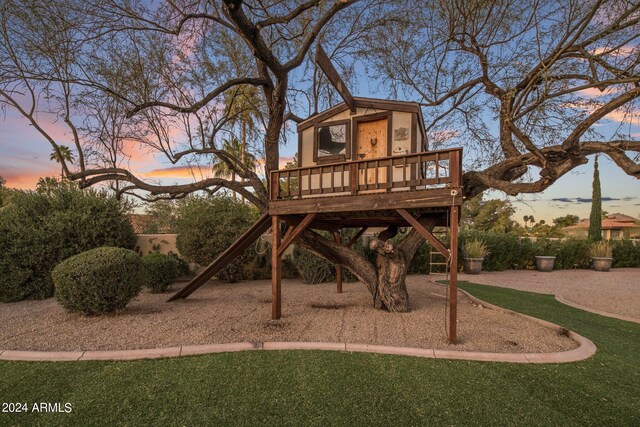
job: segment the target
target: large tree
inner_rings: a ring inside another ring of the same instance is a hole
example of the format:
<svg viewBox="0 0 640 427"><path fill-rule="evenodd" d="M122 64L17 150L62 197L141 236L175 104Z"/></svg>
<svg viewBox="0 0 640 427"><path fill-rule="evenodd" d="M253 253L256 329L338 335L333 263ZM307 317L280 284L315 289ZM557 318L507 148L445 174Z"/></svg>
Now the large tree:
<svg viewBox="0 0 640 427"><path fill-rule="evenodd" d="M465 152L464 192L469 198L491 187L511 194L540 192L595 153L605 153L629 175L640 177L640 142L620 132L607 140L593 126L613 112L629 120L640 92L638 67L639 3L620 0L506 0L436 1L417 7L414 1L348 0L186 1L146 2L139 0L101 2L92 6L78 0L42 1L0 0L0 102L22 115L60 155L61 139L49 124L66 125L66 141L77 154L74 171L62 160L63 175L86 186L109 182L119 194L131 194L147 199L180 198L197 191L213 193L223 188L233 190L264 211L268 205L268 193L259 174L248 169L239 158L221 149L221 140L237 133L244 109L225 105L233 91L254 87L259 95L263 128L260 147L267 173L277 168L287 120L303 114L306 98L309 112L324 107L318 82L301 72L314 70L309 59L316 43L322 41L337 64L354 71L353 57L360 58L383 84L425 105L430 146L464 144ZM353 251L308 230L299 243L354 272L370 288L376 306L400 312L409 308L404 282L407 264L424 240L413 230L396 246L388 239L396 233L390 228L371 244L379 255L374 265ZM126 147L136 143L176 164L209 165L216 160L225 162L241 181L212 176L181 185L166 185L141 178L126 166Z"/></svg>
<svg viewBox="0 0 640 427"><path fill-rule="evenodd" d="M464 202L462 210L461 226L466 226L474 230L489 231L501 233L508 233L514 231L518 224L512 219L515 209L508 200L493 199L487 200L483 200L483 194L480 194Z"/></svg>

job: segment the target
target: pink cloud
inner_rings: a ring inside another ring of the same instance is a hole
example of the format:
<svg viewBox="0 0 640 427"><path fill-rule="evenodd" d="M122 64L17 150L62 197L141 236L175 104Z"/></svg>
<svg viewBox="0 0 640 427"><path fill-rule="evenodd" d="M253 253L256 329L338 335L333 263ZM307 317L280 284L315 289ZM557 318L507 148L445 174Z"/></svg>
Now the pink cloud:
<svg viewBox="0 0 640 427"><path fill-rule="evenodd" d="M637 110L627 111L622 107L607 114L604 118L619 123L628 123L632 125L636 125L640 124L640 115ZM594 112L604 104L602 102L592 101L589 103L582 103L568 102L564 104L564 108L578 109L590 114Z"/></svg>
<svg viewBox="0 0 640 427"><path fill-rule="evenodd" d="M178 166L156 169L143 173L144 176L150 178L163 178L186 179L202 179L197 176L204 177L211 176L211 167L204 165L194 165L192 166Z"/></svg>
<svg viewBox="0 0 640 427"><path fill-rule="evenodd" d="M581 90L577 92L577 94L591 98L592 97L598 97L606 94L606 91L601 91L598 89L594 87L595 88L590 88Z"/></svg>
<svg viewBox="0 0 640 427"><path fill-rule="evenodd" d="M9 188L13 188L25 190L34 189L39 178L49 176L60 177L60 170L54 163L44 164L35 163L32 167L28 168L14 167L10 167L3 165L0 174L7 181L6 186Z"/></svg>
<svg viewBox="0 0 640 427"><path fill-rule="evenodd" d="M634 47L632 46L622 46L617 49L613 50L610 48L602 47L594 49L591 53L593 55L600 55L604 54L616 56L625 56L629 55L633 53Z"/></svg>

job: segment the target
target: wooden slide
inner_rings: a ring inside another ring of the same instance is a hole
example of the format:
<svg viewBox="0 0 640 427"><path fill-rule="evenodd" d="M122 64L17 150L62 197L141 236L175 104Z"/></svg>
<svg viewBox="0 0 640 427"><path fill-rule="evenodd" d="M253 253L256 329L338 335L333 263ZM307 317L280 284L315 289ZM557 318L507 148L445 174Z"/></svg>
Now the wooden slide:
<svg viewBox="0 0 640 427"><path fill-rule="evenodd" d="M167 302L185 298L222 270L260 237L265 232L271 227L271 219L270 214L266 213L244 233L226 250L221 254L209 265L197 275L182 289L174 294Z"/></svg>

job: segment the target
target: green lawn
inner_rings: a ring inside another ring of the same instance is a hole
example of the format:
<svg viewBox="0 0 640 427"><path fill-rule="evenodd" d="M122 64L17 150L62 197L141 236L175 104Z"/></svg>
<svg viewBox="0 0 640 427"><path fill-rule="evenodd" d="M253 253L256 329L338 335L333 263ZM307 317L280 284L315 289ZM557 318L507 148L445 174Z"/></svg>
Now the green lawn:
<svg viewBox="0 0 640 427"><path fill-rule="evenodd" d="M436 360L394 356L313 351L251 352L212 355L187 358L124 362L79 362L55 363L1 362L0 367L0 395L3 402L70 402L74 408L70 414L0 414L0 425L95 425L292 424L303 425L350 424L427 425L448 424L640 426L640 325L598 316L562 305L549 296L465 283L460 286L483 300L554 322L590 338L598 347L597 355L583 362L558 365L526 365Z"/></svg>

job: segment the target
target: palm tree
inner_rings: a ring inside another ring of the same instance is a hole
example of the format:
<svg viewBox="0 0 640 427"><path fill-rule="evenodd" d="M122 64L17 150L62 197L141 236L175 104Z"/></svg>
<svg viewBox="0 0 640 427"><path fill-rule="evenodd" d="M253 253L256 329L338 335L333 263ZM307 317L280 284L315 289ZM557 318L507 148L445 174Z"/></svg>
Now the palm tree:
<svg viewBox="0 0 640 427"><path fill-rule="evenodd" d="M233 139L223 141L222 150L234 157L241 160L242 164L248 169L255 172L257 160L254 155L248 152L242 153L243 148L240 142L237 138L231 138ZM212 166L212 171L215 176L227 178L231 177L231 181L235 181L235 172L229 167L227 163L220 159L218 159ZM236 200L236 195L234 191L234 200Z"/></svg>
<svg viewBox="0 0 640 427"><path fill-rule="evenodd" d="M64 145L59 145L58 150L54 149L50 156L50 160L54 161L57 163L61 164L61 179L63 182L65 178L64 173L64 166L63 162L73 163L74 159L73 153L69 147Z"/></svg>
<svg viewBox="0 0 640 427"><path fill-rule="evenodd" d="M55 177L40 177L36 185L36 192L43 193L47 195L51 194L52 191L59 186L60 183L57 181Z"/></svg>
<svg viewBox="0 0 640 427"><path fill-rule="evenodd" d="M230 121L233 124L240 123L241 129L241 136L240 140L241 146L239 158L243 164L245 164L247 154L246 149L247 136L249 132L254 133L258 126L257 121L260 115L259 109L260 101L256 86L246 85L242 85L233 91L225 93L225 103L227 107L227 113L232 117ZM244 203L244 196L242 200Z"/></svg>

